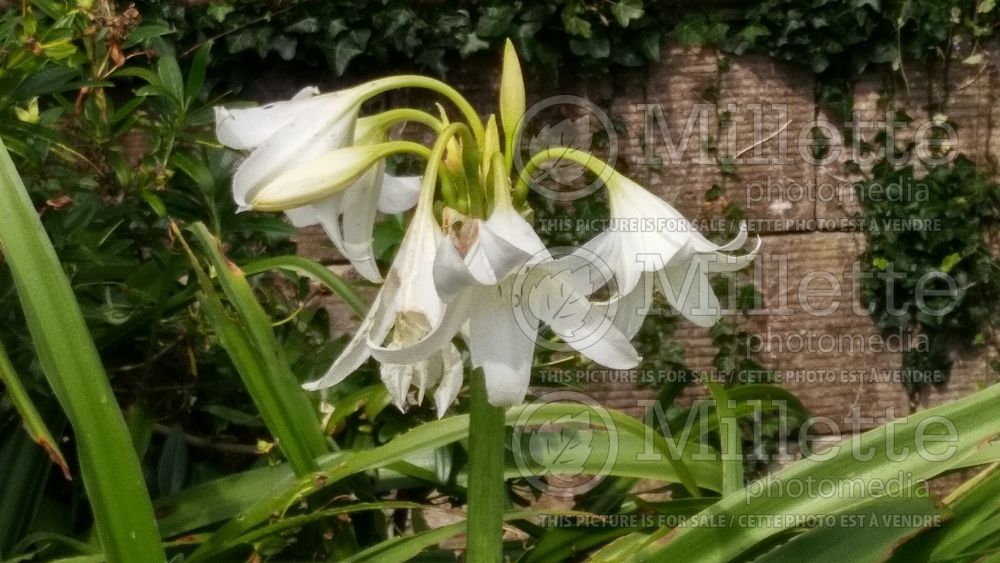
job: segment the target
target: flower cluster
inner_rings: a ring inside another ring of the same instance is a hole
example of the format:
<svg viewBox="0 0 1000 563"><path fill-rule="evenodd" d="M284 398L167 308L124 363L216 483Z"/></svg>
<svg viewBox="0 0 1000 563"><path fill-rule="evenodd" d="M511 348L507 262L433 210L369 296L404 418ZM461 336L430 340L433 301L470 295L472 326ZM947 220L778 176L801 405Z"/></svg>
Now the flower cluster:
<svg viewBox="0 0 1000 563"><path fill-rule="evenodd" d="M217 137L225 146L250 152L233 177L233 195L240 208L285 212L296 226L320 224L338 250L367 279L383 285L355 336L323 377L305 387L314 390L337 385L373 356L380 364L381 377L398 408L404 409L414 385L418 403L431 388L440 417L463 388L464 360L455 339L464 341L472 367L481 368L490 402L501 407L520 403L527 394L536 341L544 325L566 345L599 364L614 369L634 369L641 359L630 342L648 311L656 289L684 316L700 326L711 326L719 319L719 304L707 281L711 272L739 269L753 261L757 248L743 255L727 254L742 247L747 237L745 229L730 243L719 247L692 229L651 232L608 231L597 236L571 256L552 256L525 217L531 215L523 196L527 173L551 159L571 159L593 170L608 189L612 219L685 219L671 206L587 153L572 149L548 149L533 156L520 175L512 170L514 143L526 105L520 65L509 42L504 55L500 95L500 123L491 115L485 126L468 103L447 85L425 77L399 76L373 81L353 88L322 95L310 87L284 102L248 109L216 109ZM440 118L415 109L397 109L370 116L359 116L363 102L389 89L423 86L444 95L462 111L464 121L451 123L443 109ZM373 257L372 234L377 212L396 214L412 210L411 219L394 261L383 277ZM404 151L427 159L423 176L397 177L385 173L385 158ZM437 135L432 147L388 138L390 128L402 122L419 122ZM585 258L594 255L610 269L610 279L599 281L598 266Z"/></svg>

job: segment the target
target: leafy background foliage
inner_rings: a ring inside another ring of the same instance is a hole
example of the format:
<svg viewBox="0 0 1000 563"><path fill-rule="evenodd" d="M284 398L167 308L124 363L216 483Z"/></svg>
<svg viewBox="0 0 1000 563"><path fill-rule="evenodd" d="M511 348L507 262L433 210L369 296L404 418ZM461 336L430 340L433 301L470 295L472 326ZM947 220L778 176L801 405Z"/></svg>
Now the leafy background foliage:
<svg viewBox="0 0 1000 563"><path fill-rule="evenodd" d="M202 3L143 0L137 4L149 23L155 22L159 33L171 33L173 42L187 46L216 37L224 45L213 64L224 69L220 74L236 89L253 77L257 60L294 61L310 67L326 67L339 77L349 70L362 75L406 69L444 75L452 61L483 52L495 52L508 36L515 41L526 63L553 76L563 73L600 73L615 65L637 66L659 59L663 8L647 5L641 0L559 0L541 3L523 1L445 2L414 3L403 0L335 0L327 2L292 0L283 2L242 0Z"/></svg>

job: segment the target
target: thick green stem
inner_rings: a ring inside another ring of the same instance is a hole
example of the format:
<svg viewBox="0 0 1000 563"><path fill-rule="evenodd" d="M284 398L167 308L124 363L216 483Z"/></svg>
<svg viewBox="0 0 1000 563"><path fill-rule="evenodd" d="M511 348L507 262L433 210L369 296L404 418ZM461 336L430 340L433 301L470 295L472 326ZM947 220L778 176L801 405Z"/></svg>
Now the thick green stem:
<svg viewBox="0 0 1000 563"><path fill-rule="evenodd" d="M611 177L618 173L612 166L587 152L567 147L553 147L534 154L524 166L519 175L515 190L515 199L518 204L525 202L531 181L530 177L539 168L542 163L552 160L569 160L587 168L596 175L606 184Z"/></svg>
<svg viewBox="0 0 1000 563"><path fill-rule="evenodd" d="M411 122L420 124L427 127L436 133L440 133L445 126L439 119L423 111L411 108L396 108L364 119L373 119L377 120L376 128L379 132L384 134L392 127L403 122Z"/></svg>
<svg viewBox="0 0 1000 563"><path fill-rule="evenodd" d="M505 424L504 409L491 405L488 400L484 376L481 370L475 370L471 378L471 398L469 432L469 475L468 496L469 504L467 561L492 562L502 560L502 528L506 491L504 478Z"/></svg>
<svg viewBox="0 0 1000 563"><path fill-rule="evenodd" d="M463 115L476 140L476 145L481 144L484 138L484 129L480 117L472 105L456 90L443 82L429 77L416 75L398 75L375 80L363 85L367 90L365 99L396 89L409 87L426 89L442 95L454 104Z"/></svg>
<svg viewBox="0 0 1000 563"><path fill-rule="evenodd" d="M460 135L464 142L471 141L469 130L463 123L452 123L445 127L440 133L427 158L427 165L423 176L418 209L431 209L433 202L435 187L439 176L438 172L449 141L454 135ZM444 195L457 199L458 194L454 194L453 186L443 186ZM459 207L456 201L450 201L447 196L444 201L453 208Z"/></svg>

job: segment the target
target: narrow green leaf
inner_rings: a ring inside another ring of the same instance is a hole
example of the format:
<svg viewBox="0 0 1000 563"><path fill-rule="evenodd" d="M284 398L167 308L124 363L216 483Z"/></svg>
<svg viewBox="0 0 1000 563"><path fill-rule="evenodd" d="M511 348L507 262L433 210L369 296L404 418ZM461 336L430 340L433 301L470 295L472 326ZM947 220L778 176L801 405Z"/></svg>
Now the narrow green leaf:
<svg viewBox="0 0 1000 563"><path fill-rule="evenodd" d="M2 342L0 342L0 380L5 384L8 396L21 417L24 427L31 439L39 445L53 462L59 467L67 480L71 479L70 469L56 441L51 434L38 410L35 406L14 369L10 361Z"/></svg>
<svg viewBox="0 0 1000 563"><path fill-rule="evenodd" d="M836 524L831 526L823 525L807 531L762 556L769 563L794 563L802 561L837 563L848 561L855 563L878 563L886 560L899 542L923 529L920 522L933 522L933 517L938 514L933 501L926 497L885 498L869 501L853 509L830 515ZM898 515L906 515L909 520L904 524L892 525Z"/></svg>
<svg viewBox="0 0 1000 563"><path fill-rule="evenodd" d="M174 426L166 439L159 459L157 475L160 495L172 495L182 490L187 476L187 468L188 454L183 432L180 426Z"/></svg>
<svg viewBox="0 0 1000 563"><path fill-rule="evenodd" d="M402 536L379 543L346 559L345 563L372 561L410 561L424 550L467 531L467 521L454 524L437 528L409 536ZM528 518L538 516L539 513L530 511L515 511L501 514L499 518L501 522ZM557 515L583 515L587 513L568 511L546 511L546 514ZM467 561L487 561L470 557Z"/></svg>
<svg viewBox="0 0 1000 563"><path fill-rule="evenodd" d="M357 314L360 319L367 315L368 305L350 284L318 262L302 256L286 256L256 259L240 265L247 276L275 270L283 270L310 277L321 283L335 294Z"/></svg>
<svg viewBox="0 0 1000 563"><path fill-rule="evenodd" d="M4 146L0 140L0 247L9 263L43 372L68 418L77 440L81 473L94 516L96 528L106 557L110 562L162 561L164 557L148 493L124 420L70 285L20 178Z"/></svg>
<svg viewBox="0 0 1000 563"><path fill-rule="evenodd" d="M327 447L315 409L295 378L283 354L271 328L271 321L257 301L241 270L223 256L217 242L201 223L191 226L191 231L204 249L230 304L239 316L238 323L230 317L214 289L212 281L201 267L193 253L186 247L202 289L202 302L213 323L222 344L230 355L265 423L278 440L279 445L300 476L317 469L315 458L327 452ZM174 225L174 235L186 245L179 229Z"/></svg>
<svg viewBox="0 0 1000 563"><path fill-rule="evenodd" d="M212 41L207 41L196 51L185 84L184 92L187 105L190 104L198 98L204 85L205 77L212 45Z"/></svg>
<svg viewBox="0 0 1000 563"><path fill-rule="evenodd" d="M228 545L233 539L264 523L275 513L282 513L316 493L354 474L391 465L468 437L470 415L458 415L421 425L397 437L385 445L344 455L328 456L319 460L321 471L302 478L284 478L266 493L261 491L261 501L242 510L239 518L228 523L207 540L189 559L187 563L212 559L218 556L222 545ZM594 412L593 421L608 416L618 436L626 446L620 451L627 452L613 465L620 468L642 466L649 472L637 476L680 482L691 478L690 487L698 493L700 487L711 489L718 488L719 474L710 469L716 462L703 462L700 467L685 459L674 459L669 446L658 432L626 414L611 410L597 409L586 405L550 403L521 406L507 409L506 424L536 425L564 416L577 417L582 413ZM518 466L505 470L508 477L524 476ZM648 459L647 443L661 455L661 459ZM644 459L631 454L645 452ZM698 467L698 472L692 472L690 467Z"/></svg>
<svg viewBox="0 0 1000 563"><path fill-rule="evenodd" d="M726 389L716 383L708 382L707 385L715 401L715 410L720 436L722 468L723 472L723 495L728 495L742 489L744 485L743 464L741 444L741 433L735 413L735 401L731 400Z"/></svg>
<svg viewBox="0 0 1000 563"><path fill-rule="evenodd" d="M184 83L182 74L176 58L171 55L161 55L157 65L157 73L160 83L166 92L167 92L179 103L184 101Z"/></svg>
<svg viewBox="0 0 1000 563"><path fill-rule="evenodd" d="M968 455L996 433L996 406L1000 396L1000 385L994 385L966 398L911 415L906 419L875 429L844 443L826 460L806 458L771 476L769 483L841 482L848 475L852 482L867 483L878 482L887 483L903 474L914 483L931 478L948 469L948 462L939 458L948 452L954 460ZM657 542L630 560L686 560L694 557L711 561L728 561L790 527L795 519L788 518L778 522L768 522L753 527L736 525L724 529L704 527L686 527L667 542ZM768 482L764 481L725 497L703 513L707 517L721 517L738 522L740 516L750 514L810 515L831 513L852 508L873 498L863 490L849 489L833 495L785 495L779 490L765 490ZM955 428L957 439L926 443L922 437L929 425L939 428L943 424ZM895 460L905 446L910 455ZM921 454L916 454L918 439L922 447ZM726 542L717 541L723 531ZM713 545L713 550L705 551L704 545ZM859 451L865 454L857 459L854 454Z"/></svg>
<svg viewBox="0 0 1000 563"><path fill-rule="evenodd" d="M0 467L4 468L3 477L0 481L0 516L0 560L6 561L15 553L14 548L33 523L41 502L53 465L47 456L26 433L16 432L7 436L0 447Z"/></svg>

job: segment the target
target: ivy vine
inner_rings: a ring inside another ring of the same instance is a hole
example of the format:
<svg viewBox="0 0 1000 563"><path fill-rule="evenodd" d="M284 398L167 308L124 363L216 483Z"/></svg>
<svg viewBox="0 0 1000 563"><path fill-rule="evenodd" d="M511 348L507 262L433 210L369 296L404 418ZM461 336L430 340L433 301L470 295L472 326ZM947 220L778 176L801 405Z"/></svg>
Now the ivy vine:
<svg viewBox="0 0 1000 563"><path fill-rule="evenodd" d="M911 347L903 352L903 382L912 396L930 384L946 382L952 365L951 351L956 346L972 346L988 344L990 322L1000 300L1000 264L990 251L985 233L997 218L1000 189L966 157L960 155L951 163L931 167L925 176L919 177L913 166L897 168L884 159L873 168L870 178L855 185L863 209L862 224L868 245L861 258L862 303L868 307L880 330L905 336ZM893 196L893 189L905 197Z"/></svg>
<svg viewBox="0 0 1000 563"><path fill-rule="evenodd" d="M311 67L326 67L337 77L350 70L365 74L398 71L402 68L445 75L451 62L482 52L495 52L505 38L512 38L525 62L554 78L562 71L577 74L599 74L614 66L640 66L659 59L665 16L663 7L646 5L642 0L556 0L544 3L492 0L482 2L416 3L403 0L335 0L320 2L308 0L227 0L208 2L177 2L170 0L139 0L137 5L151 33L167 35L184 51L202 42L215 39L224 45L215 51L214 63L237 89L243 82L252 80L262 60L295 61Z"/></svg>

